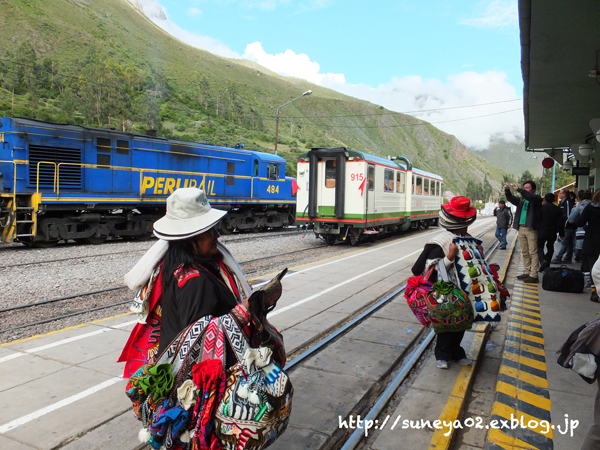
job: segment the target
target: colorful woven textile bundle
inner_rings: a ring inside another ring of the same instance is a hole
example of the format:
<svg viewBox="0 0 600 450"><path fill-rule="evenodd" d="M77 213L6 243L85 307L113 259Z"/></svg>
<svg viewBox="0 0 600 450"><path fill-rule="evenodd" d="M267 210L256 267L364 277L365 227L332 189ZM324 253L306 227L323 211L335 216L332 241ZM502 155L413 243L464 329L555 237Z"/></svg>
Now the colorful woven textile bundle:
<svg viewBox="0 0 600 450"><path fill-rule="evenodd" d="M428 315L435 333L456 332L463 331L471 328L474 318L472 305L466 293L450 282L441 280L434 283L427 297Z"/></svg>

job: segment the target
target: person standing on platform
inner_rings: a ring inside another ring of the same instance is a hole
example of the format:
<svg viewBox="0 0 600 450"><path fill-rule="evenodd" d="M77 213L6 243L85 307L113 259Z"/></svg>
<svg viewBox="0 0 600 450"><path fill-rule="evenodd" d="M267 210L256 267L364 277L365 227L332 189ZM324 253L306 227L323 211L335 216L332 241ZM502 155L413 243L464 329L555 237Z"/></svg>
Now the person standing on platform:
<svg viewBox="0 0 600 450"><path fill-rule="evenodd" d="M538 275L539 263L537 248L537 230L539 222L540 210L542 203L542 199L539 195L535 193L536 187L536 183L530 180L523 183L523 188L519 189L516 183L507 183L504 187L507 200L517 207L512 227L518 231L518 237L524 262L524 273L516 277L526 283L539 283ZM511 188L516 190L521 196L514 195L511 191Z"/></svg>
<svg viewBox="0 0 600 450"><path fill-rule="evenodd" d="M594 194L589 204L583 210L577 222L577 227L584 227L585 231L581 255L582 264L581 271L585 274L587 283L586 287L590 287L592 292L590 300L597 303L599 299L596 289L595 282L600 281L594 278L590 273L600 255L600 189L594 193Z"/></svg>
<svg viewBox="0 0 600 450"><path fill-rule="evenodd" d="M500 200L498 207L494 209L494 215L497 219L497 227L495 237L499 240L500 244L499 250L505 250L507 247L507 242L506 238L508 230L512 223L513 217L510 208L506 207L506 204L504 200Z"/></svg>
<svg viewBox="0 0 600 450"><path fill-rule="evenodd" d="M576 205L573 209L569 217L569 223L575 227L574 244L574 262L578 263L582 262L581 258L581 254L583 246L583 241L585 234L583 227L578 227L577 224L578 220L586 206L591 202L592 195L589 190L580 190L577 195Z"/></svg>
<svg viewBox="0 0 600 450"><path fill-rule="evenodd" d="M554 204L555 197L553 193L548 193L544 197L545 201L540 210L540 218L538 228L538 255L540 263L538 271L542 272L550 265L554 251L554 244L556 240L557 233L564 236L564 228L562 211L558 206ZM546 245L546 252L543 250Z"/></svg>
<svg viewBox="0 0 600 450"><path fill-rule="evenodd" d="M560 236L561 238L561 247L555 258L550 262L553 264L560 264L564 262L571 262L573 254L575 231L575 227L569 225L568 218L575 204L575 200L571 197L571 192L564 189L559 192L559 207L561 208L563 217L563 224L564 234Z"/></svg>
<svg viewBox="0 0 600 450"><path fill-rule="evenodd" d="M496 299L500 294L494 285L490 290L490 285L495 284L496 280L491 278L491 271L484 258L481 241L468 234L468 227L475 222L477 215L476 209L472 207L467 197L453 197L450 202L442 205L439 215L439 224L446 230L429 240L411 270L415 276L424 274L434 264L435 269L429 278L430 282L435 283L441 275L437 273L438 269L454 273L460 285L456 286L467 294L474 308L474 321L500 321L499 303ZM435 352L438 369L448 369L449 361L457 361L462 365L471 365L461 344L465 331L437 332ZM484 283L485 289L481 288Z"/></svg>

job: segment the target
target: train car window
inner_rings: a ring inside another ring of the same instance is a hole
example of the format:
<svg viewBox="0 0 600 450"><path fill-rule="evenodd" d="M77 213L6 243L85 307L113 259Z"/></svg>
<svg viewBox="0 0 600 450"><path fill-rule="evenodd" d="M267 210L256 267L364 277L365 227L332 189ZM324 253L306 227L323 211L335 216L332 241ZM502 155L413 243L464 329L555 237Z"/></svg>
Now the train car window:
<svg viewBox="0 0 600 450"><path fill-rule="evenodd" d="M279 178L278 174L279 170L279 166L274 164L268 164L267 167L267 178L270 180L276 180Z"/></svg>
<svg viewBox="0 0 600 450"><path fill-rule="evenodd" d="M110 155L112 148L112 143L111 139L107 138L103 138L97 137L97 165L102 166L110 166L111 162L111 155ZM108 168L106 167L100 167L103 168Z"/></svg>
<svg viewBox="0 0 600 450"><path fill-rule="evenodd" d="M423 179L423 195L429 195L430 191L430 180L428 179Z"/></svg>
<svg viewBox="0 0 600 450"><path fill-rule="evenodd" d="M397 172L397 179L396 192L400 193L404 193L405 191L405 182L406 174L402 172Z"/></svg>
<svg viewBox="0 0 600 450"><path fill-rule="evenodd" d="M336 160L327 160L325 164L325 188L335 188L336 184Z"/></svg>
<svg viewBox="0 0 600 450"><path fill-rule="evenodd" d="M385 169L384 172L384 192L393 192L394 190L394 181L393 170L389 169Z"/></svg>
<svg viewBox="0 0 600 450"><path fill-rule="evenodd" d="M438 196L440 196L440 182L438 181L435 182L436 187L436 191L435 195Z"/></svg>
<svg viewBox="0 0 600 450"><path fill-rule="evenodd" d="M121 140L117 140L117 154L128 155L130 151L130 148L129 141Z"/></svg>
<svg viewBox="0 0 600 450"><path fill-rule="evenodd" d="M421 177L416 177L416 195L422 195L423 191L423 178Z"/></svg>
<svg viewBox="0 0 600 450"><path fill-rule="evenodd" d="M230 174L234 174L235 172L235 163L233 162L228 162L227 165L227 173ZM234 185L235 180L234 176L226 176L226 185L229 186Z"/></svg>
<svg viewBox="0 0 600 450"><path fill-rule="evenodd" d="M368 190L373 192L374 188L375 166L373 165L368 165Z"/></svg>
<svg viewBox="0 0 600 450"><path fill-rule="evenodd" d="M412 194L415 194L416 176L414 175L413 175L412 184Z"/></svg>
<svg viewBox="0 0 600 450"><path fill-rule="evenodd" d="M258 177L259 171L259 165L258 160L254 160L253 176L256 177Z"/></svg>

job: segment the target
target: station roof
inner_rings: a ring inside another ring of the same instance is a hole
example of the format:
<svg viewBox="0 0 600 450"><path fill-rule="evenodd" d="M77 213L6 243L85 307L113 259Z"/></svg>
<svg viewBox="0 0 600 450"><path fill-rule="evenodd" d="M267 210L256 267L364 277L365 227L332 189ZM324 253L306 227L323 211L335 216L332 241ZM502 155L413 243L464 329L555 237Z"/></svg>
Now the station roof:
<svg viewBox="0 0 600 450"><path fill-rule="evenodd" d="M519 10L521 35L522 69L524 84L525 143L528 149L564 148L576 143L582 143L593 134L589 124L590 119L600 117L600 77L589 77L590 70L599 70L600 34L597 29L600 24L600 5L597 0L579 0L575 2L552 0L519 0Z"/></svg>

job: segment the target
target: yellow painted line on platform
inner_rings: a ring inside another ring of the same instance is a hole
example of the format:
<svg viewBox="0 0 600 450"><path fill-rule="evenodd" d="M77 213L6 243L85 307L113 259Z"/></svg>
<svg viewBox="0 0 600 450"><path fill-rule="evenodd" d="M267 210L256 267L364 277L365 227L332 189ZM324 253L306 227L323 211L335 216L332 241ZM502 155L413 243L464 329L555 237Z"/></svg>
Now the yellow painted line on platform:
<svg viewBox="0 0 600 450"><path fill-rule="evenodd" d="M518 298L514 298L512 301L512 305L516 306L510 308L512 309L515 308L525 308L537 311L540 311L540 309L536 302L531 302ZM521 306L517 306L515 303L521 304Z"/></svg>
<svg viewBox="0 0 600 450"><path fill-rule="evenodd" d="M439 418L443 423L452 423L460 419L462 411L469 393L470 387L474 379L475 369L476 364L485 342L487 334L487 327L482 330L477 329L470 349L469 354L475 353L477 356L476 360L472 366L463 366L459 374L449 398ZM455 430L442 427L441 429L436 429L429 448L431 450L448 450Z"/></svg>
<svg viewBox="0 0 600 450"><path fill-rule="evenodd" d="M543 338L541 338L516 331L508 330L506 334L523 340L528 340L528 341L544 345L544 341Z"/></svg>
<svg viewBox="0 0 600 450"><path fill-rule="evenodd" d="M540 418L538 418L520 411L514 409L501 403L496 402L492 410L492 416L498 416L509 421L511 420L511 414L514 420L518 421L519 425L516 429L533 431L540 434L542 436L551 439L553 438L553 432L551 426L545 426L545 424L540 424Z"/></svg>
<svg viewBox="0 0 600 450"><path fill-rule="evenodd" d="M529 331L537 333L542 333L543 329L539 326L534 326L515 321L511 321L510 326L517 328L519 328L524 331ZM533 341L540 344L545 344L544 339L541 337L533 336L527 333L510 330L509 331L512 335L516 335L513 333L517 333L517 337L521 336L521 334L526 337L526 339Z"/></svg>
<svg viewBox="0 0 600 450"><path fill-rule="evenodd" d="M540 361L535 360L521 355L509 352L504 352L503 358L505 359L519 363L535 369L545 371L547 367L545 363Z"/></svg>
<svg viewBox="0 0 600 450"><path fill-rule="evenodd" d="M515 386L501 381L498 381L496 389L497 391L505 393L505 394L549 411L551 407L551 403L550 399L532 393L524 390L519 389Z"/></svg>
<svg viewBox="0 0 600 450"><path fill-rule="evenodd" d="M510 346L516 348L520 348L525 351L536 354L541 356L545 356L545 353L543 349L540 349L536 347L530 346L526 344L513 341L506 341L504 346Z"/></svg>
<svg viewBox="0 0 600 450"><path fill-rule="evenodd" d="M538 290L516 281L513 301L519 303L511 304L509 320L509 326L514 329L507 330L505 344L496 389L496 395L490 419L490 427L486 441L486 449L496 449L500 448L508 450L525 449L549 450L553 448L553 433L550 422L551 401L548 391L547 370ZM499 429L492 426L494 419L502 424ZM515 332L514 327L522 330ZM528 331L537 335L528 334Z"/></svg>
<svg viewBox="0 0 600 450"><path fill-rule="evenodd" d="M501 365L499 372L513 378L517 378L520 380L532 385L542 388L548 388L548 383L547 379L542 378L535 375L520 371L517 369L503 365Z"/></svg>
<svg viewBox="0 0 600 450"><path fill-rule="evenodd" d="M541 314L531 311L515 306L516 307L511 307L511 311L514 312L518 312L524 314L530 315L535 317L539 317L541 320Z"/></svg>
<svg viewBox="0 0 600 450"><path fill-rule="evenodd" d="M510 264L510 261L514 252L514 249L516 245L517 240L518 240L516 236L514 236L509 247L506 258L505 259L504 264L499 275L499 281L504 284L505 282L506 275L508 268Z"/></svg>
<svg viewBox="0 0 600 450"><path fill-rule="evenodd" d="M487 439L487 443L491 443L502 448L506 450L513 450L530 449L537 450L537 447L532 446L516 438L514 438L505 434L499 429L490 429L488 435Z"/></svg>
<svg viewBox="0 0 600 450"><path fill-rule="evenodd" d="M128 312L113 316L81 324L63 328L46 333L33 336L13 341L6 343L0 344L0 347L4 347L28 341L48 336L62 332L83 327L91 324L95 324L100 323L105 321L122 317L133 314L132 312Z"/></svg>
<svg viewBox="0 0 600 450"><path fill-rule="evenodd" d="M541 320L534 319L515 314L511 314L510 317L514 319L517 318L524 323L526 322L535 326L536 325L540 326L541 328Z"/></svg>

